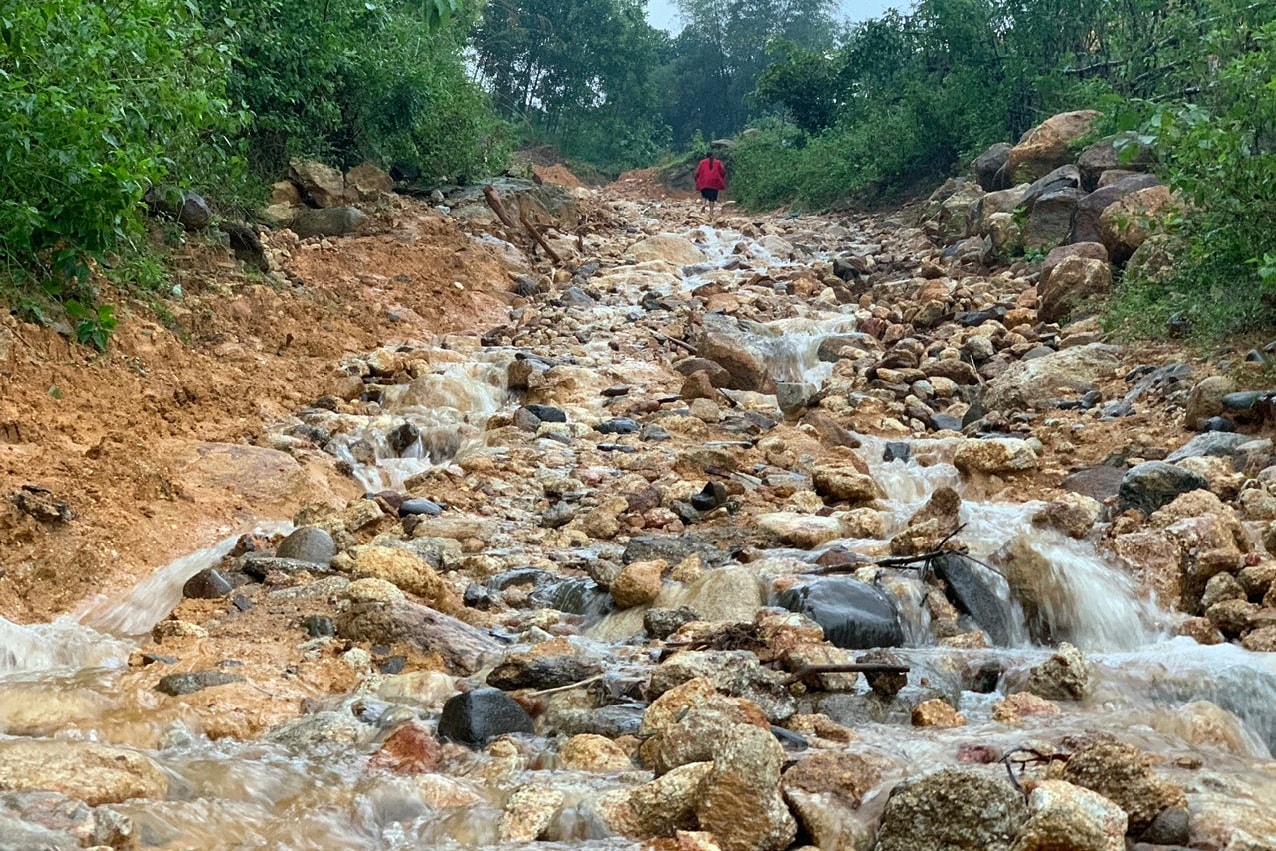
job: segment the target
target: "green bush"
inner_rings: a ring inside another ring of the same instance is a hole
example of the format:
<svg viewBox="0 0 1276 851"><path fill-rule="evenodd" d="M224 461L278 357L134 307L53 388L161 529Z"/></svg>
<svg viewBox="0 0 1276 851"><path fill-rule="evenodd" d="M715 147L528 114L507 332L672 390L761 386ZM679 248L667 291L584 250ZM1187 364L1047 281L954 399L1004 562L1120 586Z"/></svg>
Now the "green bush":
<svg viewBox="0 0 1276 851"><path fill-rule="evenodd" d="M368 158L386 165L397 163L426 180L446 180L503 167L508 150L508 131L496 120L485 95L468 79L459 43L468 21L451 19L462 11L453 0L428 0L424 5L406 0L334 0L318 3L307 0L204 0L204 18L234 46L229 92L253 114L245 133L250 161L259 174L274 179L292 156L310 156L348 167Z"/></svg>
<svg viewBox="0 0 1276 851"><path fill-rule="evenodd" d="M149 187L167 179L232 170L232 144L229 139L238 118L223 94L227 60L223 44L209 37L192 5L172 0L5 0L0 3L0 176L0 254L11 278L29 276L47 282L50 295L92 301L85 289L89 259L130 244L141 230L143 195Z"/></svg>
<svg viewBox="0 0 1276 851"><path fill-rule="evenodd" d="M1176 328L1208 341L1229 333L1276 325L1276 181L1276 24L1269 22L1243 34L1246 48L1219 66L1191 103L1162 105L1146 123L1144 140L1155 145L1164 175L1183 201L1184 210L1162 223L1174 261L1163 274L1135 266L1118 289L1111 321L1137 333L1161 336ZM1237 41L1235 28L1212 32L1209 46Z"/></svg>

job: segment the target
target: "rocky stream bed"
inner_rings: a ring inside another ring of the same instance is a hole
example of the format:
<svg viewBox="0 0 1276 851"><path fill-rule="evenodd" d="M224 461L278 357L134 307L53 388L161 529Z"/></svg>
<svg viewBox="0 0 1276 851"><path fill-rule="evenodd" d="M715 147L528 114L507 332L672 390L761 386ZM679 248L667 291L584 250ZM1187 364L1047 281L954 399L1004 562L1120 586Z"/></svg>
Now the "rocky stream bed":
<svg viewBox="0 0 1276 851"><path fill-rule="evenodd" d="M725 217L714 226L697 220L688 202L593 201L607 215L554 244L565 263L555 271L475 224L524 271L505 325L348 356L333 368L329 393L270 427L259 442L280 451L320 448L367 493L345 505L323 501L173 562L118 599L99 600L48 624L0 624L0 849L404 848L767 849L1259 850L1276 846L1276 564L1267 551L1276 514L1276 470L1260 393L1240 394L1220 366L1112 345L1093 318L1061 327L1038 321L1037 269L1024 264L990 271L942 248L907 217ZM279 231L265 237L267 252L327 249ZM1232 431L1186 431L1225 413ZM30 512L58 510L32 491Z"/></svg>

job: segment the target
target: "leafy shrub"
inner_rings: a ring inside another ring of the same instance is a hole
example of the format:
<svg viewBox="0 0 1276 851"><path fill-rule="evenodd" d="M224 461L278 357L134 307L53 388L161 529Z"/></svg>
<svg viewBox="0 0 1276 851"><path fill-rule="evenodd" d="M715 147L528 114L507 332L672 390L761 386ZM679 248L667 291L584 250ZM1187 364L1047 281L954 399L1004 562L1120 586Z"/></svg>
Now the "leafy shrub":
<svg viewBox="0 0 1276 851"><path fill-rule="evenodd" d="M49 281L52 295L74 297L88 273L88 259L128 243L141 231L142 197L149 186L170 177L230 170L233 164L228 136L238 121L223 93L227 63L224 46L208 36L191 4L170 0L5 0L0 3L0 158L5 164L0 202L0 255L12 275L29 275Z"/></svg>
<svg viewBox="0 0 1276 851"><path fill-rule="evenodd" d="M1276 319L1276 238L1271 223L1276 220L1276 77L1276 22L1269 22L1248 32L1247 49L1221 64L1192 103L1160 105L1146 123L1144 140L1155 145L1166 178L1182 199L1186 209L1163 223L1175 261L1164 275L1133 269L1119 291L1112 319L1137 332L1165 335L1172 316L1195 336L1209 340L1230 332L1272 325ZM1210 48L1222 41L1235 42L1236 31L1231 28L1212 32Z"/></svg>

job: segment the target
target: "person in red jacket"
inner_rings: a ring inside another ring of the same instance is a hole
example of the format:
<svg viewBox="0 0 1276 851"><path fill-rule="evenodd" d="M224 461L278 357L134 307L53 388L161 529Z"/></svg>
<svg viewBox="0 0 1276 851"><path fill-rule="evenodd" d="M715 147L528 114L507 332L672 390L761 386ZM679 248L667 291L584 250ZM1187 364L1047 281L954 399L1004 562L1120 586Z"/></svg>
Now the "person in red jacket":
<svg viewBox="0 0 1276 851"><path fill-rule="evenodd" d="M726 167L720 159L716 159L711 150L706 157L699 162L695 174L695 185L703 200L701 211L707 203L711 218L716 220L715 207L720 191L726 190Z"/></svg>

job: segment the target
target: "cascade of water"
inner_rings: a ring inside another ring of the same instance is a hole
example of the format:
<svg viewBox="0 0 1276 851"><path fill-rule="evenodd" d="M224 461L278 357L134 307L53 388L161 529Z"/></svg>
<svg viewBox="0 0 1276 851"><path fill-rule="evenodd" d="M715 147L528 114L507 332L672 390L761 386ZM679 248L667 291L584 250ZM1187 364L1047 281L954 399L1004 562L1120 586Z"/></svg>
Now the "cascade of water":
<svg viewBox="0 0 1276 851"><path fill-rule="evenodd" d="M185 582L200 571L218 564L231 550L242 535L236 534L177 559L145 578L119 599L94 601L82 609L75 619L86 628L121 637L136 637L145 635L179 603ZM265 535L281 534L291 530L291 522L276 522L259 525L254 532Z"/></svg>

